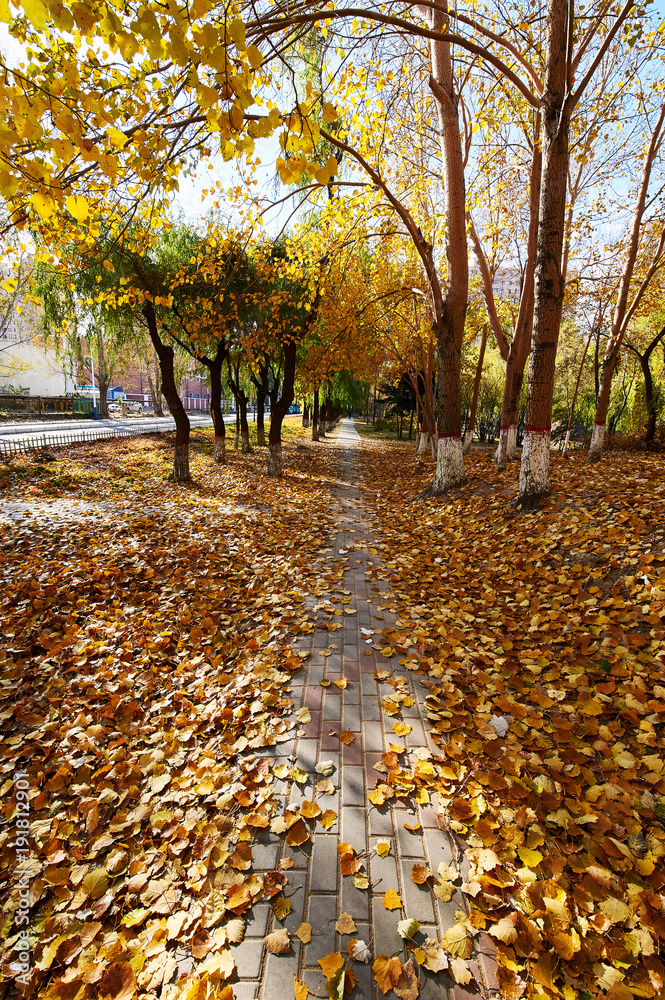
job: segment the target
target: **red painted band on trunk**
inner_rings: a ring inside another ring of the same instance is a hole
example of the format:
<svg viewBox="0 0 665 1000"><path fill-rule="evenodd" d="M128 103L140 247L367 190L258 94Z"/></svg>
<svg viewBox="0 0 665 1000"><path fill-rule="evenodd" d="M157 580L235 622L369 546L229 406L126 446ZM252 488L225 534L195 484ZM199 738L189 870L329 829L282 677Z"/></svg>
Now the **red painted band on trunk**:
<svg viewBox="0 0 665 1000"><path fill-rule="evenodd" d="M439 433L438 436L439 439L461 439L461 433L451 433L443 434Z"/></svg>
<svg viewBox="0 0 665 1000"><path fill-rule="evenodd" d="M539 433L550 433L551 429L551 425L542 427L527 425L525 425L525 432L538 434Z"/></svg>
<svg viewBox="0 0 665 1000"><path fill-rule="evenodd" d="M178 445L188 445L189 441L185 439L186 440L180 440L176 439L175 444Z"/></svg>
<svg viewBox="0 0 665 1000"><path fill-rule="evenodd" d="M501 431L505 431L509 429L510 425L501 425L500 429Z"/></svg>
<svg viewBox="0 0 665 1000"><path fill-rule="evenodd" d="M605 426L606 421L604 420L600 421L594 421L594 424L597 426Z"/></svg>

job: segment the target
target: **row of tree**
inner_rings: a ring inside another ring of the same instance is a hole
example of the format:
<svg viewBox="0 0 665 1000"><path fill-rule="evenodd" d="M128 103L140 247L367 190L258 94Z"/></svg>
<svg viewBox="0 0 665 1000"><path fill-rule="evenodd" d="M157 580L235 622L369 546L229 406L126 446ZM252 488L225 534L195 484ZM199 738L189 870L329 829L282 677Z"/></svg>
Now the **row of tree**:
<svg viewBox="0 0 665 1000"><path fill-rule="evenodd" d="M498 463L501 467L515 454L517 415L527 357L528 385L519 493L522 506L533 506L549 488L549 460L557 349L567 297L576 286L580 314L614 285L602 314L606 335L589 458L600 457L613 379L627 335L665 259L665 229L660 201L665 107L662 66L664 29L637 0L593 0L577 10L571 0L548 0L547 5L469 3L450 11L445 3L371 0L362 7L310 1L296 8L287 0L225 4L160 5L110 0L97 12L73 2L35 1L11 27L28 52L28 66L7 66L0 96L17 125L0 136L0 186L8 208L8 227L32 226L45 257L71 271L95 249L99 268L133 240L133 226L153 231L184 169L214 152L254 167L257 139L279 136L275 167L283 183L299 187L298 201L324 199L328 221L318 231L316 249L291 250L289 267L307 293L292 303L306 313L283 342L285 386L290 382L292 343L305 337L320 306L314 274L328 255L332 218L372 260L371 309L357 301L354 316L374 330L411 326L423 376L419 403L429 435L436 434L437 469L431 490L439 494L465 481L461 396L463 346L469 331L469 245L483 284L488 326L505 367ZM168 369L168 351L158 346L160 311L185 291L156 283L148 256L124 275L141 308L150 338ZM519 274L519 298L506 328L492 280L508 262ZM346 316L341 328L354 339L356 319ZM127 306L126 294L106 298L117 309ZM430 377L436 367L436 407Z"/></svg>

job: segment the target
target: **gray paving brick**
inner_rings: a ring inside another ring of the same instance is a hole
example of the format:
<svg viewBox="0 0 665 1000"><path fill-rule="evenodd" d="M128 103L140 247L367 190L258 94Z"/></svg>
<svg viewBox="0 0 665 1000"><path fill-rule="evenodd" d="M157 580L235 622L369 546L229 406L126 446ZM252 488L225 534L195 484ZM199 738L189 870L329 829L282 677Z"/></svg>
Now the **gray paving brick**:
<svg viewBox="0 0 665 1000"><path fill-rule="evenodd" d="M352 877L342 877L341 881L340 904L339 903L340 912L347 912L353 917L356 922L361 921L368 921L370 914L370 895L369 890L361 890L356 887L353 882ZM357 937L362 936L357 934L352 936ZM368 941L367 936L364 941Z"/></svg>
<svg viewBox="0 0 665 1000"><path fill-rule="evenodd" d="M373 936L374 943L373 956L384 954L390 956L397 953L404 962L405 951L404 944L397 931L397 924L403 917L403 912L399 910L386 910L381 901L383 893L379 896L373 896L371 904Z"/></svg>
<svg viewBox="0 0 665 1000"><path fill-rule="evenodd" d="M464 895L457 887L451 900L445 902L437 899L436 904L437 912L442 932L455 924L455 914L460 911L466 913L469 909L467 901Z"/></svg>
<svg viewBox="0 0 665 1000"><path fill-rule="evenodd" d="M305 918L305 911L307 907L307 872L292 868L287 874L287 883L284 889L284 894L291 902L291 911L283 922L275 921L275 927L284 926L291 935L298 929Z"/></svg>
<svg viewBox="0 0 665 1000"><path fill-rule="evenodd" d="M450 838L446 832L436 828L424 828L423 835L430 866L434 872L437 870L439 864L444 860L449 865L453 860L453 855Z"/></svg>
<svg viewBox="0 0 665 1000"><path fill-rule="evenodd" d="M346 691L343 708L342 721L344 730L350 731L356 733L360 733L361 729L360 713L360 709L359 705L353 705L347 704Z"/></svg>
<svg viewBox="0 0 665 1000"><path fill-rule="evenodd" d="M423 860L425 857L425 852L422 838L421 831L411 831L406 829L404 824L415 825L419 822L418 817L407 811L402 809L398 809L394 811L397 840L397 852L402 856Z"/></svg>
<svg viewBox="0 0 665 1000"><path fill-rule="evenodd" d="M245 938L245 940L231 950L236 963L237 973L238 977L253 980L258 980L260 976L264 952L264 943L262 938Z"/></svg>
<svg viewBox="0 0 665 1000"><path fill-rule="evenodd" d="M293 868L297 870L308 868L310 862L312 850L312 845L311 841L297 847L291 848L287 846L284 847L283 857L291 859L294 861Z"/></svg>
<svg viewBox="0 0 665 1000"><path fill-rule="evenodd" d="M341 780L342 806L365 806L364 773L364 769L359 766L344 766Z"/></svg>
<svg viewBox="0 0 665 1000"><path fill-rule="evenodd" d="M367 819L367 813L364 807L348 806L343 806L341 813L341 828L340 832L341 840L353 844L356 853L362 853L367 850L367 839L366 835Z"/></svg>
<svg viewBox="0 0 665 1000"><path fill-rule="evenodd" d="M392 818L390 809L385 806L380 810L374 807L369 810L369 830L371 836L393 836L394 832Z"/></svg>
<svg viewBox="0 0 665 1000"><path fill-rule="evenodd" d="M238 1000L256 1000L260 984L258 981L254 981L237 982L233 983L234 997Z"/></svg>
<svg viewBox="0 0 665 1000"><path fill-rule="evenodd" d="M398 873L396 860L393 846L393 853L389 854L385 858L381 858L377 853L373 852L370 859L370 874L372 886L372 892L377 893L377 892L384 893L387 889L392 888L398 890ZM373 838L371 841L373 847L375 843Z"/></svg>
<svg viewBox="0 0 665 1000"><path fill-rule="evenodd" d="M298 744L297 751L297 765L304 770L309 771L313 771L318 759L318 739L301 739Z"/></svg>
<svg viewBox="0 0 665 1000"><path fill-rule="evenodd" d="M268 932L268 923L272 910L268 903L259 903L252 908L247 917L245 935L246 937L258 937L262 939Z"/></svg>
<svg viewBox="0 0 665 1000"><path fill-rule="evenodd" d="M363 674L360 683L363 697L370 696L376 698L378 694L378 682L369 674Z"/></svg>
<svg viewBox="0 0 665 1000"><path fill-rule="evenodd" d="M364 719L363 730L363 743L365 752L372 753L381 753L384 749L384 743L382 727L379 721L368 720Z"/></svg>
<svg viewBox="0 0 665 1000"><path fill-rule="evenodd" d="M360 691L356 683L346 688L343 694L343 705L353 705L358 706L361 700Z"/></svg>
<svg viewBox="0 0 665 1000"><path fill-rule="evenodd" d="M380 722L383 711L378 701L363 698L362 705L363 719L366 724L369 721ZM379 749L383 750L383 745L381 745Z"/></svg>
<svg viewBox="0 0 665 1000"><path fill-rule="evenodd" d="M419 1000L452 1000L452 993L453 979L446 973L442 973L434 974L421 967L419 974L420 985ZM476 991L476 1000L479 994Z"/></svg>
<svg viewBox="0 0 665 1000"><path fill-rule="evenodd" d="M279 843L252 843L253 867L255 871L270 871L276 868L279 855Z"/></svg>
<svg viewBox="0 0 665 1000"><path fill-rule="evenodd" d="M262 990L262 997L269 998L291 997L293 993L294 974L298 974L301 944L298 939L292 939L291 944L293 951L286 955L278 955L268 954L266 959Z"/></svg>
<svg viewBox="0 0 665 1000"><path fill-rule="evenodd" d="M431 889L428 882L421 886L413 881L411 873L414 862L412 858L407 859L400 859L402 882L402 900L405 906L406 916L414 918L422 923L434 923L436 919Z"/></svg>
<svg viewBox="0 0 665 1000"><path fill-rule="evenodd" d="M336 892L338 887L339 871L339 856L337 850L338 841L336 836L329 834L317 834L314 840L312 855L310 892L314 893L325 892Z"/></svg>
<svg viewBox="0 0 665 1000"><path fill-rule="evenodd" d="M319 959L337 950L335 924L338 915L337 908L337 895L311 895L309 899L308 912L308 921L312 927L312 941L304 947L304 966L314 966Z"/></svg>
<svg viewBox="0 0 665 1000"><path fill-rule="evenodd" d="M323 713L322 717L324 721L324 731L325 729L325 722L339 722L341 719L341 696L330 693L328 688L325 693L323 703Z"/></svg>

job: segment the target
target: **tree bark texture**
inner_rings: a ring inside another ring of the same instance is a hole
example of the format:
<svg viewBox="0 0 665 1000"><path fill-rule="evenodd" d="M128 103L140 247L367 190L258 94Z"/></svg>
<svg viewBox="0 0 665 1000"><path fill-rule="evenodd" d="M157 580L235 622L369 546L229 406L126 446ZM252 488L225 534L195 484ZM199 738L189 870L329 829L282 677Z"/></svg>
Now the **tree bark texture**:
<svg viewBox="0 0 665 1000"><path fill-rule="evenodd" d="M486 347L488 330L486 325L484 325L482 335L480 350L475 374L473 391L469 423L465 437L463 448L464 454L468 453L472 444L480 385Z"/></svg>
<svg viewBox="0 0 665 1000"><path fill-rule="evenodd" d="M665 243L665 226L662 230L660 240L645 276L629 304L630 287L638 254L642 224L647 205L652 166L660 148L665 120L665 100L654 126L646 155L632 223L626 258L619 286L615 308L613 314L611 332L603 359L591 442L587 461L596 463L601 457L611 389L611 381L618 365L619 355L629 322L661 259Z"/></svg>
<svg viewBox="0 0 665 1000"><path fill-rule="evenodd" d="M428 274L433 299L439 360L438 387L438 433L437 466L431 492L438 495L466 482L461 437L461 402L460 379L461 353L468 296L468 265L466 227L466 206L463 153L460 135L459 98L456 89L449 43L433 39L430 43L431 67L430 86L436 101L443 165L446 271L446 288L443 296L433 263ZM446 18L442 10L432 12L431 24L435 29L443 29Z"/></svg>
<svg viewBox="0 0 665 1000"><path fill-rule="evenodd" d="M221 376L223 363L227 352L225 344L220 343L214 358L202 360L208 369L210 380L210 407L214 430L214 461L219 464L224 464L226 457L226 430L224 420L222 404L222 380Z"/></svg>
<svg viewBox="0 0 665 1000"><path fill-rule="evenodd" d="M184 482L190 480L189 458L190 422L177 390L174 371L174 352L172 347L163 343L159 335L156 315L152 304L148 299L143 306L143 314L153 346L159 359L161 378L161 387L176 425L176 441L174 459L173 475L176 482Z"/></svg>
<svg viewBox="0 0 665 1000"><path fill-rule="evenodd" d="M280 477L283 473L283 465L281 433L283 421L294 398L294 387L296 364L297 345L294 341L283 346L284 358L283 373L280 398L272 404L269 437L268 475Z"/></svg>
<svg viewBox="0 0 665 1000"><path fill-rule="evenodd" d="M320 409L319 402L319 390L317 387L314 392L312 415L312 421L311 425L312 429L312 441L319 441L320 437L319 424Z"/></svg>
<svg viewBox="0 0 665 1000"><path fill-rule="evenodd" d="M543 164L539 211L534 300L534 325L530 358L526 421L520 473L519 502L524 509L537 506L539 498L549 493L549 469L551 422L556 355L565 284L561 271L569 158L569 128L568 113L564 106L567 72L568 13L572 13L572 0L549 0L547 20L547 52L542 115L542 146Z"/></svg>
<svg viewBox="0 0 665 1000"><path fill-rule="evenodd" d="M534 294L534 284L538 239L538 226L542 165L542 155L539 132L540 116L535 117L529 188L529 225L526 260L517 318L514 326L513 337L509 346L506 364L497 464L499 470L505 469L508 461L516 459L517 425L524 369L528 355L533 326Z"/></svg>

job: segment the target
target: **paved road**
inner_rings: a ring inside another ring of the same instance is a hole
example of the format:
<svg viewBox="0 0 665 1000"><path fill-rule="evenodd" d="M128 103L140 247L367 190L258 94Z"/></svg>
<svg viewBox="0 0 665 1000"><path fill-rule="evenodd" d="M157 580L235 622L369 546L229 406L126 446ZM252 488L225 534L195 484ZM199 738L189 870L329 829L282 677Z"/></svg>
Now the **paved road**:
<svg viewBox="0 0 665 1000"><path fill-rule="evenodd" d="M125 429L139 433L151 431L161 431L173 428L175 424L172 417L157 418L153 417L136 417L132 418L116 418L101 420L76 420L23 422L0 424L0 439L28 443L41 440L45 434L51 442L55 439L67 440L69 435L86 431L100 431L108 429ZM205 427L213 425L210 414L190 414L191 427ZM224 423L231 423L235 421L235 416L227 415Z"/></svg>

